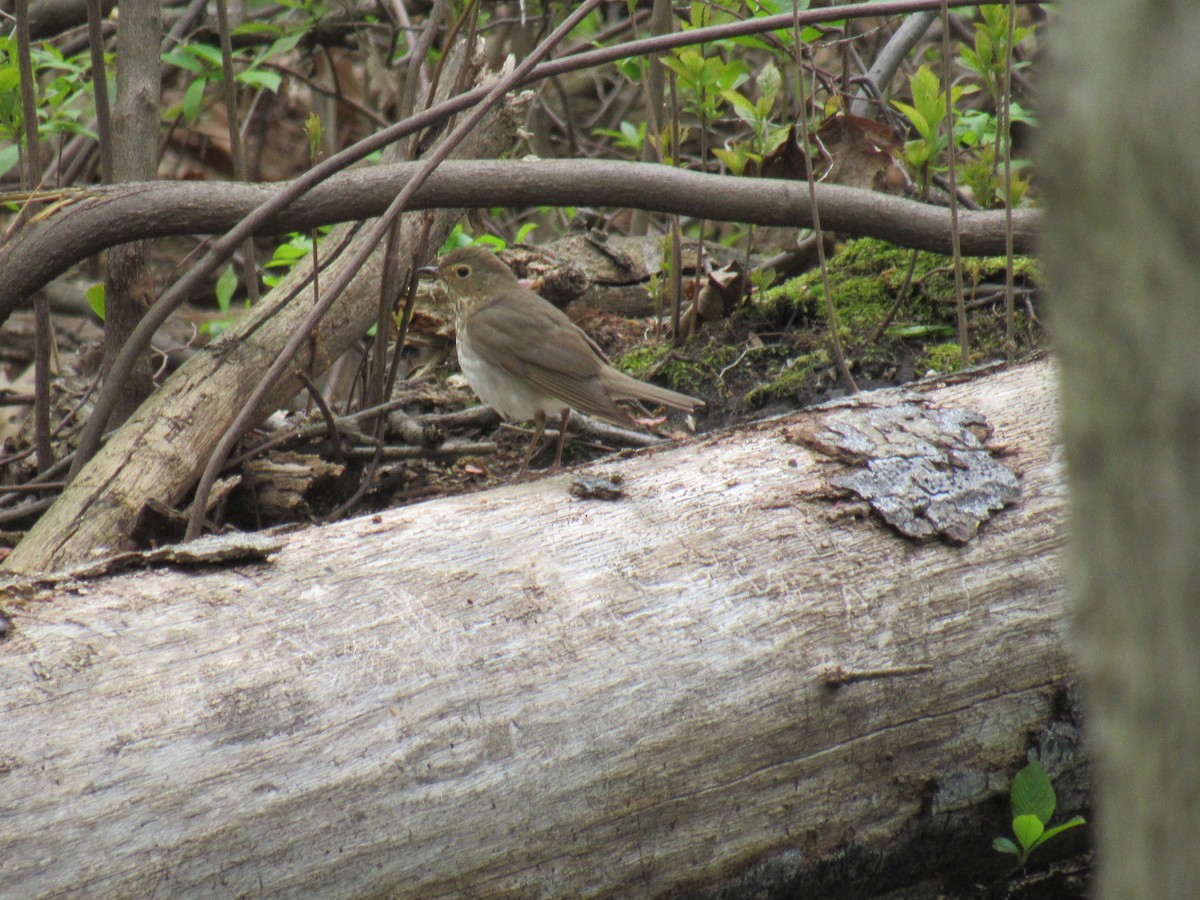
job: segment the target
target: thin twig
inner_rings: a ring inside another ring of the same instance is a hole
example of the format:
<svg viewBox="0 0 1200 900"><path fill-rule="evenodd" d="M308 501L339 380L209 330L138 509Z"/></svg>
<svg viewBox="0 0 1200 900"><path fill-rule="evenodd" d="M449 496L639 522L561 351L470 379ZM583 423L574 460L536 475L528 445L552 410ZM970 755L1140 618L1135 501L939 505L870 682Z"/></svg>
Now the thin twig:
<svg viewBox="0 0 1200 900"><path fill-rule="evenodd" d="M436 447L426 447L410 445L399 445L378 447L373 444L362 446L351 446L347 451L349 458L353 460L377 460L385 461L396 460L443 459L469 455L489 455L496 452L497 446L494 442L447 441ZM334 521L355 505L347 501L328 514L324 519ZM364 491L356 491L355 498L360 499Z"/></svg>
<svg viewBox="0 0 1200 900"><path fill-rule="evenodd" d="M58 497L48 497L30 501L12 508L0 511L0 526L8 525L41 514L57 501Z"/></svg>
<svg viewBox="0 0 1200 900"><path fill-rule="evenodd" d="M39 484L29 483L13 485L0 485L0 494L15 493L31 493L50 490L62 490L65 486L65 482L61 481L47 481Z"/></svg>
<svg viewBox="0 0 1200 900"><path fill-rule="evenodd" d="M111 121L104 54L104 40L102 32L103 16L99 0L87 0L88 33L90 54L92 67L92 84L96 113L96 124L99 143L101 178L104 183L111 183L113 179L113 150L111 128Z"/></svg>
<svg viewBox="0 0 1200 900"><path fill-rule="evenodd" d="M943 0L941 9L942 27L943 79L946 107L946 125L948 140L948 160L949 204L951 215L951 234L954 265L954 277L957 326L961 365L965 370L970 364L969 338L963 286L961 247L958 222L958 196L956 186L956 161L950 57L948 0Z"/></svg>
<svg viewBox="0 0 1200 900"><path fill-rule="evenodd" d="M918 259L919 251L912 249L908 268L904 279L893 305L868 339L866 343L875 343L880 340L907 298L912 284L913 277Z"/></svg>
<svg viewBox="0 0 1200 900"><path fill-rule="evenodd" d="M49 302L44 292L39 292L34 301L35 319L34 360L34 441L38 471L43 472L54 463L50 438L50 371L51 343L55 338L49 310ZM31 192L37 187L39 147L35 91L36 85L33 74L29 26L28 0L17 0L18 65L24 137L24 158L20 167L22 186L25 191ZM18 226L35 215L40 204L31 200L22 207L17 219Z"/></svg>
<svg viewBox="0 0 1200 900"><path fill-rule="evenodd" d="M1002 107L1000 111L1004 138L1003 153L1005 197L1004 196L1006 261L1005 344L1006 355L1009 362L1014 361L1016 352L1015 327L1014 253L1012 214L1013 197L1012 188L1012 174L1011 95L1014 42L1015 1L1010 0L1008 11L1008 25Z"/></svg>
<svg viewBox="0 0 1200 900"><path fill-rule="evenodd" d="M337 462L345 463L345 450L342 444L337 422L332 412L321 393L319 387L307 373L299 368L297 374L319 411L325 423L326 431L331 441L334 455Z"/></svg>
<svg viewBox="0 0 1200 900"><path fill-rule="evenodd" d="M236 82L233 66L231 40L227 6L227 0L216 0L217 18L223 80L223 92L234 177L238 181L246 181L246 166L240 131L238 127ZM257 304L259 297L258 272L255 247L252 239L248 239L243 246L245 265L243 270L244 282L251 305Z"/></svg>
<svg viewBox="0 0 1200 900"><path fill-rule="evenodd" d="M849 684L871 680L889 679L899 677L906 677L933 672L933 666L926 664L918 664L906 666L899 666L869 670L852 670L836 664L827 667L822 674L822 682L827 688L834 689Z"/></svg>
<svg viewBox="0 0 1200 900"><path fill-rule="evenodd" d="M683 292L682 253L682 236L678 215L671 217L671 281L670 285L671 307L671 332L672 340L677 343L681 341L681 315ZM672 157L674 167L681 166L680 130L679 125L680 119L678 95L675 72L671 69L668 73L668 81L670 102Z"/></svg>
<svg viewBox="0 0 1200 900"><path fill-rule="evenodd" d="M830 345L837 369L844 384L851 393L857 393L858 389L842 350L837 315L832 293L816 196L814 172L809 171L807 181L813 227L824 294ZM793 12L792 23L797 54L796 69L796 92L801 130L801 142L807 154L810 146L807 101L804 84L803 58L798 0L793 0Z"/></svg>

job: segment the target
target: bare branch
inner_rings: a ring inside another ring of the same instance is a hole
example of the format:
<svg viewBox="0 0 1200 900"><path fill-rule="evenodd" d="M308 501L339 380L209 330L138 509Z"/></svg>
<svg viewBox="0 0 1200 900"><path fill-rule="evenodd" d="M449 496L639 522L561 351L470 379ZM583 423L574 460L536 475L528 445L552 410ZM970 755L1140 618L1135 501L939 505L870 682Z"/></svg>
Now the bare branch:
<svg viewBox="0 0 1200 900"><path fill-rule="evenodd" d="M588 160L520 161L471 160L445 163L413 197L411 209L544 205L624 207L759 225L812 227L807 192L804 182L751 179L690 172L653 164ZM21 231L0 250L0 269L7 275L0 287L0 324L25 297L77 262L108 247L139 238L227 231L272 195L288 189L288 183L255 186L224 183L164 182L91 189L70 196L51 214ZM947 253L951 250L949 211L898 197L841 186L815 185L822 220L829 230L881 238L902 246ZM379 215L410 179L418 164L403 163L340 174L312 189L310 193L264 223L260 233L279 233ZM1004 254L1004 212L962 212L960 219L963 252L971 256ZM1013 212L1014 244L1017 253L1032 252L1040 213L1032 209Z"/></svg>

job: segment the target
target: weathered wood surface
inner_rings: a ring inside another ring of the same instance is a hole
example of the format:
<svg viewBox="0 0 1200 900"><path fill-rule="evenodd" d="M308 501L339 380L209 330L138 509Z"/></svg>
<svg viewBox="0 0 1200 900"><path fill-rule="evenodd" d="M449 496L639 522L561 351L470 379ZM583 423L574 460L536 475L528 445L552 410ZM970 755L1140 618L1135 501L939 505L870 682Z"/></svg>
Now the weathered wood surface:
<svg viewBox="0 0 1200 900"><path fill-rule="evenodd" d="M213 571L143 571L2 603L15 622L0 650L0 855L5 895L202 896L494 896L652 895L719 879L789 847L814 860L840 847L888 844L928 810L932 786L952 772L981 772L997 791L1020 763L1030 734L1050 720L1068 670L1060 557L1064 541L1062 473L1055 454L1053 368L1043 360L928 393L939 405L966 405L986 415L1023 478L1023 498L965 546L913 545L871 519L835 519L809 494L835 466L784 440L779 422L597 465L592 470L624 476L625 500L574 500L567 475L431 502L292 535L273 562ZM923 665L929 672L827 687L827 669L872 670Z"/></svg>

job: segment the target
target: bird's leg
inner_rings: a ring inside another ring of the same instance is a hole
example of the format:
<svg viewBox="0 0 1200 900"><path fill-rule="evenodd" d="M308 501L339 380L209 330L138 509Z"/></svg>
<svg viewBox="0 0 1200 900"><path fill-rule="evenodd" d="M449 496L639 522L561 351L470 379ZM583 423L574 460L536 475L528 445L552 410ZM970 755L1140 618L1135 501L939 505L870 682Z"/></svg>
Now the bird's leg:
<svg viewBox="0 0 1200 900"><path fill-rule="evenodd" d="M516 478L521 478L526 472L528 466L537 448L543 434L546 422L545 412L538 411L535 416L536 430L527 450L517 474Z"/></svg>
<svg viewBox="0 0 1200 900"><path fill-rule="evenodd" d="M567 426L571 411L568 407L564 407L561 411L561 419L555 459L553 470L556 471L561 468L561 463L567 430Z"/></svg>

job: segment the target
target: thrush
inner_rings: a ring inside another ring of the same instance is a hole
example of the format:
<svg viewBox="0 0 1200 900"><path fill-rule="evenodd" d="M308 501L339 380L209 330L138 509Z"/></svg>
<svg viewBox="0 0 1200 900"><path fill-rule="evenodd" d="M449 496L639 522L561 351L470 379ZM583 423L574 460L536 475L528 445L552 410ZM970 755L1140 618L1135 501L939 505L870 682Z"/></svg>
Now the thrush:
<svg viewBox="0 0 1200 900"><path fill-rule="evenodd" d="M442 258L437 266L419 270L441 279L455 307L458 356L462 372L475 393L504 418L516 421L533 420L537 428L517 474L524 474L541 439L549 415L562 417L554 468L560 468L567 422L572 410L635 429L639 425L617 401L644 401L690 412L705 406L704 401L632 378L610 366L595 342L560 310L524 286L503 261L485 247L471 246L454 250Z"/></svg>

